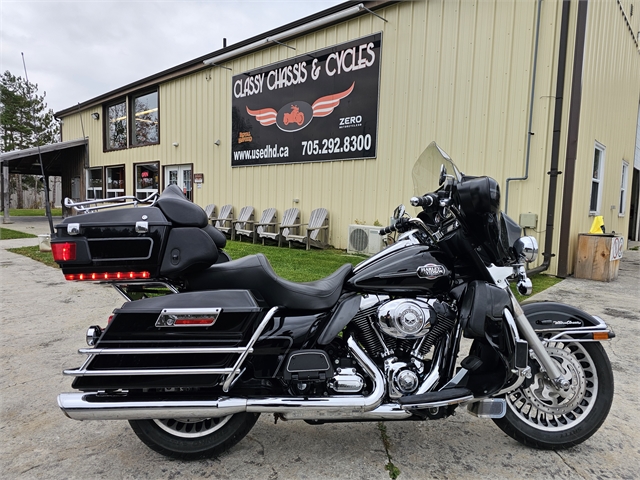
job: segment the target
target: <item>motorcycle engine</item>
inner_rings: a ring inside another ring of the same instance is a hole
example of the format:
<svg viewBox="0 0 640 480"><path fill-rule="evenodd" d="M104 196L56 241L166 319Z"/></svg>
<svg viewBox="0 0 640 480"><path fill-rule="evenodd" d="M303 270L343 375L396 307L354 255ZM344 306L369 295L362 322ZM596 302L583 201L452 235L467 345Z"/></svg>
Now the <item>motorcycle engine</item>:
<svg viewBox="0 0 640 480"><path fill-rule="evenodd" d="M456 317L455 307L436 299L418 298L401 298L392 300L385 296L370 295L362 298L360 311L356 315L352 323L356 330L356 335L371 357L382 361L389 388L389 397L395 398L414 393L418 388L429 370L430 361L427 356L434 344L455 325Z"/></svg>

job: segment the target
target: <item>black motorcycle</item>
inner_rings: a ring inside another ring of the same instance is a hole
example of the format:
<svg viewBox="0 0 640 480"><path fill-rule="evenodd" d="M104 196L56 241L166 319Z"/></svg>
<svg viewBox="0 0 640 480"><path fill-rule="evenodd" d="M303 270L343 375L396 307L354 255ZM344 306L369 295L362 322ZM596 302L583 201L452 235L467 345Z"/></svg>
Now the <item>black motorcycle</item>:
<svg viewBox="0 0 640 480"><path fill-rule="evenodd" d="M427 420L447 418L461 405L478 417L492 419L507 435L530 447L559 450L584 442L602 425L612 404L614 380L610 363L600 342L615 336L603 320L568 305L551 302L518 303L508 284L511 278L522 294L532 293L525 266L538 255L534 237L520 237L521 228L499 210L500 190L493 178L464 176L434 142L417 161L412 173L417 192L431 191L423 183L440 184L433 192L410 199L413 206L422 207L416 219L407 217L402 205L395 211L393 224L380 232L398 236L385 250L354 267L347 264L328 277L311 283L295 283L279 278L261 253L231 261L224 251L225 237L211 226L201 208L186 200L178 188L169 187L147 208L107 209L111 205L83 202L74 206L85 213L62 221L52 242L53 253L67 280L110 282L128 301L113 313L106 327L92 326L87 331L86 361L79 368L65 371L79 392L59 394L58 405L69 418L80 420L127 420L142 442L166 456L188 459L215 455L232 447L248 433L263 412L285 420L303 419L308 423ZM470 347L467 356L457 362L462 339Z"/></svg>

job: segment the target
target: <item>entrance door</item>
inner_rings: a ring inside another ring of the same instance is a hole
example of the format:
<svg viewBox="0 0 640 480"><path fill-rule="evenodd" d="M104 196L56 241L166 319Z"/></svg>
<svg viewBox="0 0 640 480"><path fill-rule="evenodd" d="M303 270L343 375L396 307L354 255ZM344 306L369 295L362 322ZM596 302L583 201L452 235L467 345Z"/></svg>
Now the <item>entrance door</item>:
<svg viewBox="0 0 640 480"><path fill-rule="evenodd" d="M165 177L167 185L174 184L181 188L186 197L193 202L192 177L192 165L179 165L177 166L169 166L165 167Z"/></svg>

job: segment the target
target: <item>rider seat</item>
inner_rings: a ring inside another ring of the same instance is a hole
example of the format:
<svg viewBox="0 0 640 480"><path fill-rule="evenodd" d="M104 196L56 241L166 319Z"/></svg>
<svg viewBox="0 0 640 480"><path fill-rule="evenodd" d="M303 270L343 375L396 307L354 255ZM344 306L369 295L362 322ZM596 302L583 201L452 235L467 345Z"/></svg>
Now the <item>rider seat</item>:
<svg viewBox="0 0 640 480"><path fill-rule="evenodd" d="M313 282L301 283L291 282L280 277L275 273L267 259L262 253L248 256L226 263L216 264L201 272L189 276L187 282L187 289L193 291L223 289L249 289L257 298L261 298L271 307L276 306L294 310L325 310L334 306L338 300L345 280L352 274L353 266L349 264L345 264L328 277Z"/></svg>

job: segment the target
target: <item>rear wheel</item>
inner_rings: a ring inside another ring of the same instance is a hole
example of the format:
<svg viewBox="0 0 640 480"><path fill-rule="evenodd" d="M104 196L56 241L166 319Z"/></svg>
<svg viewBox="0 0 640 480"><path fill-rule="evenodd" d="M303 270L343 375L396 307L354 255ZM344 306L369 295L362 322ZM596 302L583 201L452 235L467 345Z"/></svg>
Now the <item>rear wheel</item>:
<svg viewBox="0 0 640 480"><path fill-rule="evenodd" d="M587 343L549 343L546 348L552 358L559 366L564 376L570 380L570 389L565 392L559 392L553 387L544 373L537 373L528 387L522 387L506 395L507 411L505 416L494 421L505 433L523 444L536 448L557 450L571 447L584 441L596 432L607 416L613 400L614 384L613 374L609 360L601 344L594 342Z"/></svg>
<svg viewBox="0 0 640 480"><path fill-rule="evenodd" d="M259 414L247 413L240 413L220 418L196 418L137 420L128 421L136 435L150 448L166 456L184 460L199 459L218 455L235 445L248 433L259 418Z"/></svg>

